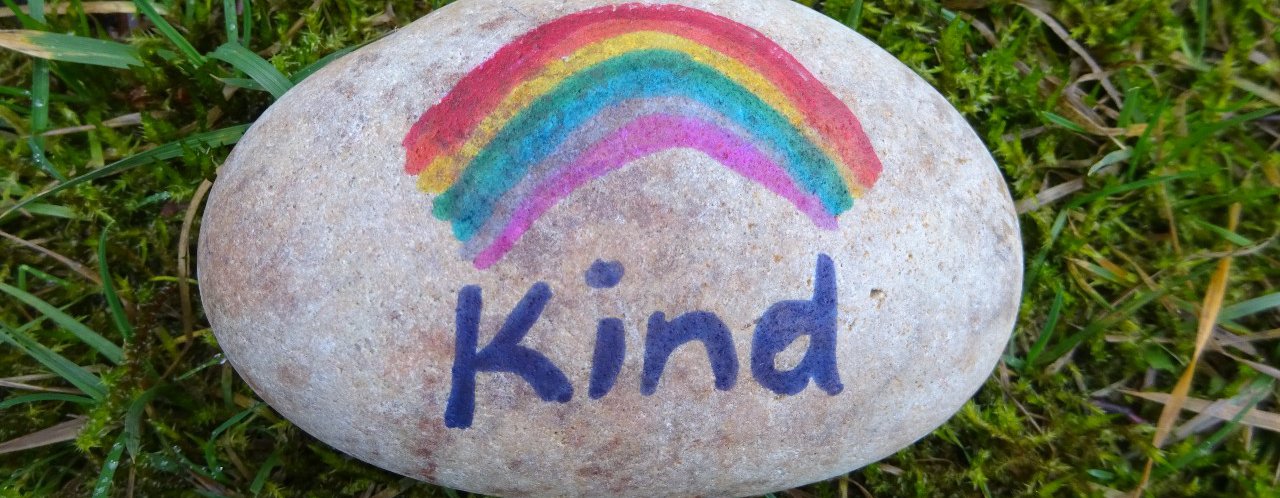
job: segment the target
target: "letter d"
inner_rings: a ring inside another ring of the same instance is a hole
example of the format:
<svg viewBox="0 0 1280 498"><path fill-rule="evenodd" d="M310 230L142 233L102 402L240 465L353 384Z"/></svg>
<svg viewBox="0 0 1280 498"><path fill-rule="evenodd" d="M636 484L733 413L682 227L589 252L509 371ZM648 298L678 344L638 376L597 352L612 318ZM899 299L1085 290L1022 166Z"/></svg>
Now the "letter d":
<svg viewBox="0 0 1280 498"><path fill-rule="evenodd" d="M753 338L751 358L751 368L754 378L763 386L778 394L792 395L806 389L810 378L829 395L836 395L843 390L836 364L835 349L836 341L837 291L833 261L825 254L819 254L814 283L814 292L811 300L782 301L771 306L759 320ZM802 335L809 335L809 345L804 357L796 367L788 371L777 371L774 358Z"/></svg>

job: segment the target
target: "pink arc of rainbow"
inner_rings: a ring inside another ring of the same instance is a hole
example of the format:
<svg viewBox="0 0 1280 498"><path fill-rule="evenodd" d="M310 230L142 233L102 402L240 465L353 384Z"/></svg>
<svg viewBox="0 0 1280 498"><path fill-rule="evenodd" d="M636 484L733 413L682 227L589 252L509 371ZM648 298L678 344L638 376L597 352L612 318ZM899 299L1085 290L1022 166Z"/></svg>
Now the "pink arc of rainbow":
<svg viewBox="0 0 1280 498"><path fill-rule="evenodd" d="M836 219L824 211L819 200L798 190L780 166L752 144L735 134L713 123L698 118L655 114L636 119L595 144L575 161L541 184L517 207L510 221L492 243L475 257L474 263L477 268L486 269L503 257L545 211L582 185L645 156L668 149L680 147L693 149L704 153L741 175L764 186L776 194L788 199L822 228L836 229Z"/></svg>
<svg viewBox="0 0 1280 498"><path fill-rule="evenodd" d="M419 176L419 187L437 195L433 202L435 217L451 222L464 254L480 270L499 262L547 210L582 186L643 157L672 148L695 149L792 204L820 229L836 230L837 217L853 206L853 199L875 185L883 166L853 111L790 53L759 31L722 16L680 5L634 3L597 7L551 20L514 39L462 78L440 101L423 112L401 141L406 153L404 172ZM602 74L621 74L629 68L667 71L679 84L656 87L650 77L602 81ZM696 83L683 71L702 72Z"/></svg>

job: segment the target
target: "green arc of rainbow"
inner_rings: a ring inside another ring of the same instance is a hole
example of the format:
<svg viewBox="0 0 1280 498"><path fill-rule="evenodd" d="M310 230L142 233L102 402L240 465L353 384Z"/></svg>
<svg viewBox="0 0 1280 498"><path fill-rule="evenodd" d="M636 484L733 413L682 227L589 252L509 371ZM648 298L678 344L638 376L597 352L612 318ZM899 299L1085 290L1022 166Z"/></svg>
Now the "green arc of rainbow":
<svg viewBox="0 0 1280 498"><path fill-rule="evenodd" d="M671 148L694 148L791 202L821 229L835 229L837 217L851 208L854 199L873 186L883 166L853 113L790 54L758 31L723 17L683 6L627 4L596 8L557 18L519 37L467 75L439 102L425 112L405 137L406 173L417 175L420 189L435 194L433 214L450 223L466 254L478 268L487 268L501 259L544 212L575 189L647 155Z"/></svg>

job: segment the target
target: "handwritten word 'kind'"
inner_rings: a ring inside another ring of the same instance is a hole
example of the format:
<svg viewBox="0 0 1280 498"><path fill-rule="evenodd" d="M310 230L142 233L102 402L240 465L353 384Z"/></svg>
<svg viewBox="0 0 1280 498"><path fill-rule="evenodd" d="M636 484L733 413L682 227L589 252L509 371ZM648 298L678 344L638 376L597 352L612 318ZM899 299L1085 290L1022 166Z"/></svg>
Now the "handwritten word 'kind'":
<svg viewBox="0 0 1280 498"><path fill-rule="evenodd" d="M477 350L482 301L480 287L472 285L459 291L456 313L456 338L451 389L444 416L447 428L469 428L473 422L477 374L481 372L504 372L517 374L530 384L542 401L569 402L574 390L566 375L544 354L520 344L553 295L549 286L541 282L532 286L507 317L491 343ZM759 319L753 336L750 361L752 377L762 386L780 395L793 395L805 389L810 380L831 396L843 391L835 359L837 291L833 263L826 254L818 255L812 299L776 302ZM717 390L730 390L737 381L739 364L730 330L716 314L695 310L669 319L661 312L654 312L648 320L641 377L641 394L648 396L655 392L669 356L681 345L698 340L705 345ZM604 318L598 322L588 394L592 400L605 396L614 385L625 358L624 322L617 318ZM597 261L586 274L586 282L594 288L612 288L622 279L622 265ZM775 357L802 336L809 336L808 349L798 366L782 372L775 367Z"/></svg>

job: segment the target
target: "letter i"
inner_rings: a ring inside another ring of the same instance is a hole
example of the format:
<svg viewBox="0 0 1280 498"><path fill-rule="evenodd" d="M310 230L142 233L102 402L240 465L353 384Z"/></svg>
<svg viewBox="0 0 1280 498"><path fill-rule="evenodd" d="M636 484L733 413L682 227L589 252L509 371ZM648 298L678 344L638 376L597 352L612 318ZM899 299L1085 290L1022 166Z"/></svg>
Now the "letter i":
<svg viewBox="0 0 1280 498"><path fill-rule="evenodd" d="M589 389L589 395L591 399L598 399L606 395L612 388L620 371L625 355L625 339L623 322L616 318L601 319L598 325Z"/></svg>
<svg viewBox="0 0 1280 498"><path fill-rule="evenodd" d="M614 385L625 358L625 334L623 322L617 318L606 318L600 320L597 327L596 342L593 356L589 390L590 399L598 399L606 395ZM620 281L624 273L623 266L618 262L606 262L598 260L584 273L587 285L596 289L607 289L615 287Z"/></svg>

